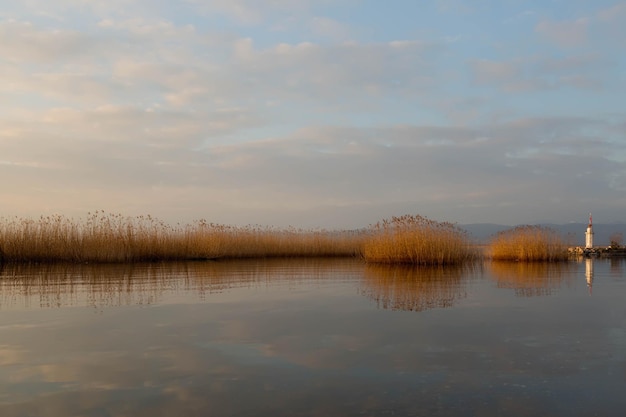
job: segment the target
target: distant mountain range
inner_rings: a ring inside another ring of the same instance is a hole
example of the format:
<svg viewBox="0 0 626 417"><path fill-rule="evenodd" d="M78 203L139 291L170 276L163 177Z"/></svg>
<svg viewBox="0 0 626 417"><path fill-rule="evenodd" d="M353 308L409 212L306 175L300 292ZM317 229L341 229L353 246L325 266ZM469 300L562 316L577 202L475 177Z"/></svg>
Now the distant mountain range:
<svg viewBox="0 0 626 417"><path fill-rule="evenodd" d="M576 246L583 246L585 243L585 234L588 223L569 223L564 225L552 224L540 224L540 226L548 227L554 230L562 236L569 245ZM484 223L457 225L468 232L473 240L481 243L486 242L497 233L501 231L513 228L514 226ZM593 223L594 239L594 245L599 246L607 246L610 244L611 236L617 233L621 233L623 237L622 244L626 244L626 223L598 224Z"/></svg>

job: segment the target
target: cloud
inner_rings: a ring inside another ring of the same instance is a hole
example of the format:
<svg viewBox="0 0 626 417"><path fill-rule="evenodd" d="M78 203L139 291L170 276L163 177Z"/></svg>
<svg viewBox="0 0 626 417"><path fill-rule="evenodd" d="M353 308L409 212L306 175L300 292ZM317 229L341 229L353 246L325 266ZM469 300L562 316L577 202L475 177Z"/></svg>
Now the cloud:
<svg viewBox="0 0 626 417"><path fill-rule="evenodd" d="M613 69L615 65L611 60L596 54L574 54L563 57L541 56L520 57L510 60L499 61L491 60L474 60L470 62L474 82L478 85L485 86L494 86L506 92L516 92L547 91L568 88L588 90L598 90L605 87L605 74Z"/></svg>
<svg viewBox="0 0 626 417"><path fill-rule="evenodd" d="M614 159L613 144L608 133L617 126L589 118L525 118L491 126L465 127L403 125L372 128L336 127L316 127L302 128L282 137L258 141L224 144L203 141L211 132L210 123L189 117L187 113L153 113L131 108L105 107L84 113L69 109L56 109L43 114L39 132L35 137L29 130L13 132L17 137L3 139L5 165L0 165L0 171L13 172L14 181L5 188L5 193L19 193L20 189L41 188L40 197L50 202L61 199L69 205L83 206L87 200L94 207L136 213L148 212L169 218L174 207L188 204L207 208L203 217L229 218L252 207L257 213L249 217L251 222L257 218L272 224L285 224L289 210L301 214L322 207L370 208L379 215L359 218L367 224L390 214L384 206L422 207L424 214L434 216L438 205L456 209L473 206L466 214L479 215L479 208L507 205L527 207L529 201L523 196L529 192L538 200L558 198L576 204L604 198L621 190L626 178L625 162ZM359 227L356 221L336 215L332 226ZM234 108L222 116L226 127L230 117L242 115ZM591 188L582 199L577 191L585 182ZM91 189L77 196L74 190ZM316 216L305 226L315 226Z"/></svg>
<svg viewBox="0 0 626 417"><path fill-rule="evenodd" d="M562 21L558 22L547 20L541 21L536 25L535 30L540 36L558 46L566 48L579 47L587 43L588 35L589 20L585 18L581 18L574 21Z"/></svg>
<svg viewBox="0 0 626 417"><path fill-rule="evenodd" d="M327 0L273 0L261 3L253 0L220 0L214 1L208 4L200 0L187 0L185 1L202 13L219 13L224 15L240 24L247 25L258 25L266 22L271 19L276 21L276 16L306 16L311 14L314 9L326 7L330 5L335 6L344 3L351 3L352 0L331 1Z"/></svg>
<svg viewBox="0 0 626 417"><path fill-rule="evenodd" d="M488 84L496 82L508 81L518 76L518 71L515 65L510 62L500 62L489 60L476 60L471 63L474 73L475 80L481 84Z"/></svg>
<svg viewBox="0 0 626 417"><path fill-rule="evenodd" d="M610 7L598 11L594 18L594 31L595 35L603 44L608 45L619 50L623 48L623 44L621 41L626 35L626 25L623 24L626 18L626 3L622 1Z"/></svg>
<svg viewBox="0 0 626 417"><path fill-rule="evenodd" d="M75 31L63 29L43 30L26 21L9 20L0 21L0 36L3 40L0 44L0 52L9 63L20 63L27 62L46 63L52 60L60 60L78 58L99 47L97 40L87 35Z"/></svg>
<svg viewBox="0 0 626 417"><path fill-rule="evenodd" d="M33 1L13 5L0 22L0 51L6 59L0 64L0 172L12 181L3 188L1 196L9 213L72 210L72 214L97 208L141 214L146 211L172 219L206 217L219 221L337 225L351 227L410 210L457 219L490 218L489 207L521 207L501 215L503 219L540 212L544 207L519 197L526 192L547 200L557 198L574 208L581 184L593 189L585 192L615 208L624 201L613 194L623 189L623 127L620 47L606 33L617 28L622 7L595 10L575 21L556 13L532 26L531 19L516 19L515 30L502 33L496 46L484 40L490 28L478 33L473 25L446 26L452 15L435 8L424 8L424 29L418 32L399 21L380 36L368 30L369 18L356 10L354 2L281 1L187 2L80 2L65 0L53 3ZM466 16L488 18L480 6ZM457 10L457 2L440 2L439 6ZM507 9L505 15L516 16L520 11Z"/></svg>
<svg viewBox="0 0 626 417"><path fill-rule="evenodd" d="M607 8L599 10L596 15L599 20L606 22L612 22L619 23L626 15L626 2L622 1Z"/></svg>
<svg viewBox="0 0 626 417"><path fill-rule="evenodd" d="M434 71L431 58L441 50L438 45L417 41L396 41L385 43L362 44L350 42L337 45L324 46L307 42L296 44L283 43L268 49L256 50L250 40L241 40L235 44L235 56L237 60L234 65L241 78L250 82L249 86L259 92L266 92L279 97L300 100L304 98L331 99L342 99L349 94L353 96L374 95L396 91L405 94L418 94L420 90L430 88Z"/></svg>
<svg viewBox="0 0 626 417"><path fill-rule="evenodd" d="M578 144L571 136L579 128L592 128L594 121L566 119L529 119L507 123L497 128L465 129L408 126L380 129L374 132L357 129L307 129L283 140L233 146L209 150L224 173L224 185L231 190L239 189L252 201L264 201L260 189L295 209L301 209L317 204L346 205L366 199L371 202L398 201L407 199L426 204L442 203L456 205L477 202L497 204L502 201L521 202L519 192L530 192L530 186L540 180L543 185L532 190L535 196L561 194L557 189L574 189L582 174L579 168L583 161L597 181L597 193L610 192L610 185L602 180L607 177L605 168L611 166L612 173L621 165L607 161L612 146L598 138L580 137L579 144L593 139L597 144L596 155L577 155ZM377 196L372 199L372 190Z"/></svg>
<svg viewBox="0 0 626 417"><path fill-rule="evenodd" d="M326 17L313 17L309 23L312 33L318 36L334 40L345 41L349 36L349 28L344 24L334 19Z"/></svg>
<svg viewBox="0 0 626 417"><path fill-rule="evenodd" d="M25 92L59 102L64 100L93 104L111 102L140 103L147 107L155 103L179 107L192 106L210 107L218 101L220 107L226 102L237 105L241 100L258 99L262 102L282 100L345 102L345 98L357 96L378 96L391 92L413 95L432 87L434 79L433 59L443 49L443 45L415 40L363 44L352 42L324 45L308 42L282 43L266 48L257 48L251 39L200 32L190 25L177 25L165 20L128 19L124 20L103 19L98 22L98 29L87 36L75 31L37 28L27 22L5 21L0 27L8 35L0 48L12 64L0 69L5 76L4 90L14 93ZM314 24L332 31L339 28L331 19L313 18Z"/></svg>
<svg viewBox="0 0 626 417"><path fill-rule="evenodd" d="M465 2L457 0L436 0L436 4L438 9L443 12L450 13L457 13L466 14L470 13L474 10Z"/></svg>

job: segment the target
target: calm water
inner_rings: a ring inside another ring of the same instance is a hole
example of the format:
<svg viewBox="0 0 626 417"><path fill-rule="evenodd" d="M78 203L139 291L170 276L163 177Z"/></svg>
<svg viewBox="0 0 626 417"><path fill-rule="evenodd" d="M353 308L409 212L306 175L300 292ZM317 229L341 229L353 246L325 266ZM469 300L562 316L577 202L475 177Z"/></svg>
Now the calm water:
<svg viewBox="0 0 626 417"><path fill-rule="evenodd" d="M626 264L623 260L591 260L559 265L489 264L467 269L420 269L369 267L357 261L329 261L295 260L105 266L3 267L0 280L0 415L4 416L434 416L625 416L626 412Z"/></svg>

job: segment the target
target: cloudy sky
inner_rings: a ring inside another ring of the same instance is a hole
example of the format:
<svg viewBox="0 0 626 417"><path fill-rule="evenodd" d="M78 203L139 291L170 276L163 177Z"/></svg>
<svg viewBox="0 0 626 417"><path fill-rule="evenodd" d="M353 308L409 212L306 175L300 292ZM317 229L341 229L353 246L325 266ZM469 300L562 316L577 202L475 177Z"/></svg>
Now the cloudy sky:
<svg viewBox="0 0 626 417"><path fill-rule="evenodd" d="M491 222L507 224L585 221L590 210L598 223L626 220L626 1L608 0L244 0L2 0L0 14L0 216L34 216L57 213L79 218L96 209L127 215L151 214L172 223L204 218L217 223L310 227L345 228L365 226L387 217L409 213L460 223Z"/></svg>

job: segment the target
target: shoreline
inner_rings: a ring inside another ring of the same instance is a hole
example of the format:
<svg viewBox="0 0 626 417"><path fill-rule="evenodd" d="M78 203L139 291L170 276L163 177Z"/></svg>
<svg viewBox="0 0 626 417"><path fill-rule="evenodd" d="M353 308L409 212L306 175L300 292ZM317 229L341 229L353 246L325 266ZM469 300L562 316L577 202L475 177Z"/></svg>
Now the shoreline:
<svg viewBox="0 0 626 417"><path fill-rule="evenodd" d="M610 246L600 246L591 248L587 248L580 246L577 246L568 248L569 253L577 256L590 257L626 257L626 247L614 248Z"/></svg>

